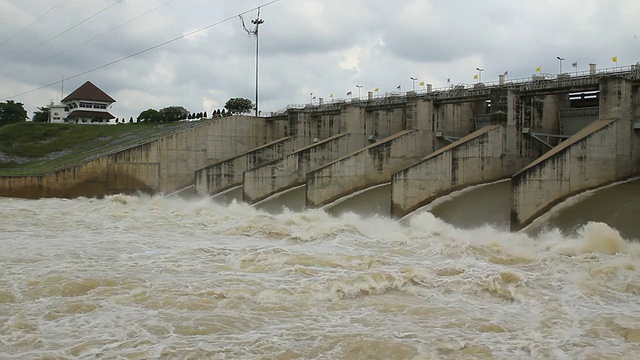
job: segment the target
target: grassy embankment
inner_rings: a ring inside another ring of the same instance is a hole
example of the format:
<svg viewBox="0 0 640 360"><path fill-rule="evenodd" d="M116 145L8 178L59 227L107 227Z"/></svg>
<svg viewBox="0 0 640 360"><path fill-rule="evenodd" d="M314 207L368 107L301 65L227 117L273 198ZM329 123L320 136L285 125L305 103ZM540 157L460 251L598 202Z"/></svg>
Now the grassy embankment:
<svg viewBox="0 0 640 360"><path fill-rule="evenodd" d="M41 173L53 168L76 162L91 156L106 152L116 147L125 146L175 129L180 123L158 124L150 124L140 123L113 125L89 125L57 124L22 122L0 127L0 175L7 175L10 171L2 169L21 169L36 173Z"/></svg>

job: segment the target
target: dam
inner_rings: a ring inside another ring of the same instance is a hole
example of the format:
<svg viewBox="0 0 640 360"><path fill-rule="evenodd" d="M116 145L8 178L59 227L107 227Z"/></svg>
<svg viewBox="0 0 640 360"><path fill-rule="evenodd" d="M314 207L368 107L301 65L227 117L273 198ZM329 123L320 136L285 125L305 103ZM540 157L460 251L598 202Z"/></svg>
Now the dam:
<svg viewBox="0 0 640 360"><path fill-rule="evenodd" d="M117 193L143 192L168 194L190 187L201 196L213 196L236 188L246 203L260 204L278 194L294 189L304 192L304 208L320 208L364 190L383 186L387 188L388 198L381 211L399 219L447 195L470 187L498 182L505 184L509 197L508 227L515 232L527 227L553 207L572 196L640 175L640 64L611 69L596 69L594 64L588 72L507 80L501 75L498 82L456 86L375 96L372 92L363 98L289 106L285 110L262 117L236 116L206 120L171 134L43 174L12 174L0 177L0 196L32 198L55 197L100 196Z"/></svg>

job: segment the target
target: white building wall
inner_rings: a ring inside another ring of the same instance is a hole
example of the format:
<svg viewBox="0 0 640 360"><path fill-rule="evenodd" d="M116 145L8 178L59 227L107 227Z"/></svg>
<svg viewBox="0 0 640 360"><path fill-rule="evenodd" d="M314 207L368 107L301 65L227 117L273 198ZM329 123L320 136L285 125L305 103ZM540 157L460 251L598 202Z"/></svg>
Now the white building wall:
<svg viewBox="0 0 640 360"><path fill-rule="evenodd" d="M65 106L61 104L55 104L51 103L49 107L49 122L52 123L64 123L68 112L65 111Z"/></svg>

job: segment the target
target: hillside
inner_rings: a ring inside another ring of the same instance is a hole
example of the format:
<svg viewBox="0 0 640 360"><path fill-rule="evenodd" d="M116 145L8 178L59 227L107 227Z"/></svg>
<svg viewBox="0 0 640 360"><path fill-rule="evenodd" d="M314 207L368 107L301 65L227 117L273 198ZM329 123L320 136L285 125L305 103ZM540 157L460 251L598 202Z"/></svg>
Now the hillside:
<svg viewBox="0 0 640 360"><path fill-rule="evenodd" d="M81 161L85 158L106 153L144 141L148 139L157 137L196 125L195 122L186 123L182 122L174 123L137 123L113 125L91 125L57 124L22 122L0 127L0 175L6 175L14 171L10 169L21 169L30 173L42 173L50 169Z"/></svg>

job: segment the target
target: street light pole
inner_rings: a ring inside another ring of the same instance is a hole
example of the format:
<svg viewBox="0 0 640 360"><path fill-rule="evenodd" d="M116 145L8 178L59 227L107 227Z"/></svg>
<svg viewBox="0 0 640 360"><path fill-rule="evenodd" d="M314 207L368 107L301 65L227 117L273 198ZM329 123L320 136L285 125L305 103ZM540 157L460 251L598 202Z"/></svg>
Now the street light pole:
<svg viewBox="0 0 640 360"><path fill-rule="evenodd" d="M411 81L412 79L413 90L415 93L415 81L418 79L414 77L410 77Z"/></svg>
<svg viewBox="0 0 640 360"><path fill-rule="evenodd" d="M259 46L258 35L259 25L263 24L264 20L260 19L260 7L258 7L258 11L256 19L252 20L251 19L251 23L255 25L255 29L250 30L245 26L244 19L240 16L241 21L244 29L249 36L256 36L256 62L255 66L256 70L255 73L256 77L255 92L255 114L257 118L259 116L258 101L258 91L259 87L258 83L259 75L258 68L259 70Z"/></svg>
<svg viewBox="0 0 640 360"><path fill-rule="evenodd" d="M258 31L259 25L264 23L264 20L260 19L259 16L259 10L258 13L258 17L254 20L250 21L255 25L256 45L256 83L255 88L256 110L256 117L260 116L259 115L258 104L258 88L259 90L258 81L259 77L258 76L258 70L259 60L258 62L259 56L259 51L258 53L259 47L259 40Z"/></svg>
<svg viewBox="0 0 640 360"><path fill-rule="evenodd" d="M558 56L557 57L558 61L559 59L559 74L562 74L562 61L566 59L565 58Z"/></svg>
<svg viewBox="0 0 640 360"><path fill-rule="evenodd" d="M358 99L360 99L360 89L364 86L360 85L356 85L356 86L358 89Z"/></svg>
<svg viewBox="0 0 640 360"><path fill-rule="evenodd" d="M484 72L484 68L476 68L476 69L478 72L478 83L481 83L481 74L483 70Z"/></svg>

